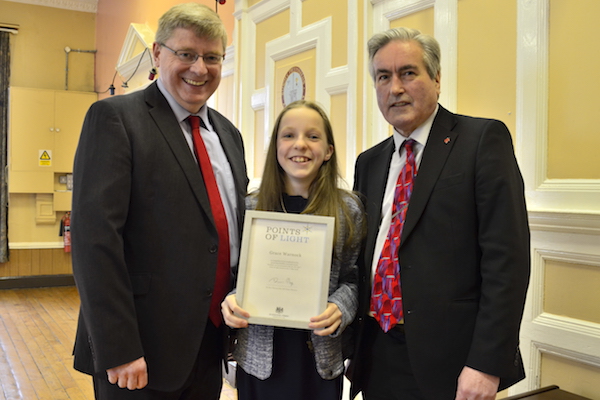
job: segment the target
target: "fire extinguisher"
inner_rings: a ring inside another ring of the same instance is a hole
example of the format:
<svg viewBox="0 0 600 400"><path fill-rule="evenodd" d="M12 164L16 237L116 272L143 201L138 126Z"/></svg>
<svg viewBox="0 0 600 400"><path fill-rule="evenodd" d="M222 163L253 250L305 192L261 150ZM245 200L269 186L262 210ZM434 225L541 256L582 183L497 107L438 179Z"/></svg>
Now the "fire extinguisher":
<svg viewBox="0 0 600 400"><path fill-rule="evenodd" d="M63 236L64 246L64 250L67 254L71 252L71 244L70 221L70 212L66 212L61 221L61 236Z"/></svg>

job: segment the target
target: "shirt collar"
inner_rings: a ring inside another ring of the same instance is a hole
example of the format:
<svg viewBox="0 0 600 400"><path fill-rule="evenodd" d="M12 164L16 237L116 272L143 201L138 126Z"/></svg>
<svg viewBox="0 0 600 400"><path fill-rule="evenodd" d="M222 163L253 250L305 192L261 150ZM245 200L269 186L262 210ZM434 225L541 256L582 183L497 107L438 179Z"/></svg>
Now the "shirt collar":
<svg viewBox="0 0 600 400"><path fill-rule="evenodd" d="M191 113L181 106L167 90L159 77L157 84L159 89L166 99L174 113L179 123L181 123L188 118ZM200 116L207 126L211 126L208 117L207 107L205 103L201 108L198 113L192 115Z"/></svg>
<svg viewBox="0 0 600 400"><path fill-rule="evenodd" d="M423 124L422 124L411 133L408 138L404 137L395 129L394 130L393 136L396 152L400 147L406 140L411 139L415 140L421 147L425 146L433 124L434 119L437 114L439 110L439 103L433 112Z"/></svg>

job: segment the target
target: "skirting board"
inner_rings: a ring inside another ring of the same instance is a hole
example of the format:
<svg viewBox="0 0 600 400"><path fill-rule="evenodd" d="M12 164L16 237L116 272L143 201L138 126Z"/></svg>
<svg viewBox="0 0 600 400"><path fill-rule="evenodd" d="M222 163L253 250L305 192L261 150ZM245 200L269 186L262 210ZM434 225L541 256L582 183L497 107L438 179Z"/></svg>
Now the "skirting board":
<svg viewBox="0 0 600 400"><path fill-rule="evenodd" d="M0 289L16 289L31 288L48 287L71 286L75 286L73 275L69 274L67 275L51 275L35 276L13 277L6 277L0 278Z"/></svg>

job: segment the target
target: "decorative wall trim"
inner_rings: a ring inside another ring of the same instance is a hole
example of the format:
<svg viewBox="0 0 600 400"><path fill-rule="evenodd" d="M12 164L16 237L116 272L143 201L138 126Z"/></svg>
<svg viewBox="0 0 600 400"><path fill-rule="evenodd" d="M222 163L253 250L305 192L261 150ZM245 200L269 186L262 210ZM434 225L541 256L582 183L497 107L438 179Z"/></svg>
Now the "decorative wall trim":
<svg viewBox="0 0 600 400"><path fill-rule="evenodd" d="M525 182L529 210L540 211L565 210L590 214L600 214L600 179L547 179L548 121L548 94L549 90L548 75L549 16L550 10L549 0L519 0L517 4L517 128L516 152Z"/></svg>
<svg viewBox="0 0 600 400"><path fill-rule="evenodd" d="M546 179L538 186L537 190L541 192L544 191L567 192L582 192L599 193L600 185L600 180L594 179Z"/></svg>
<svg viewBox="0 0 600 400"><path fill-rule="evenodd" d="M435 36L440 45L441 53L441 91L439 101L444 107L453 112L457 112L458 93L458 0L436 0L434 11L434 26Z"/></svg>
<svg viewBox="0 0 600 400"><path fill-rule="evenodd" d="M591 336L600 339L600 324L590 322L568 317L547 313L541 313L538 317L533 320L535 324L582 335Z"/></svg>
<svg viewBox="0 0 600 400"><path fill-rule="evenodd" d="M267 93L265 88L260 88L262 89L255 90L251 98L251 106L254 111L263 110L265 107L267 95Z"/></svg>
<svg viewBox="0 0 600 400"><path fill-rule="evenodd" d="M327 93L331 96L336 95L347 93L349 86L348 82L344 82L337 85L332 85L327 87L326 89Z"/></svg>
<svg viewBox="0 0 600 400"><path fill-rule="evenodd" d="M247 158L247 171L248 175L251 179L255 177L254 159L255 147L253 134L244 132L254 132L255 126L255 111L247 105L256 103L253 98L256 83L255 78L255 71L254 67L249 68L248 66L256 66L256 61L255 52L252 46L256 44L256 32L255 25L250 14L250 9L244 8L247 3L245 0L235 0L235 25L234 32L237 32L235 36L235 48L236 72L234 76L234 87L237 92L234 102L234 114L236 117L236 121L232 121L239 128L244 136L244 141ZM240 65L242 59L245 65Z"/></svg>
<svg viewBox="0 0 600 400"><path fill-rule="evenodd" d="M529 225L532 230L548 231L566 233L596 235L600 235L600 214L594 214L574 213L566 211L564 212L551 212L531 211L529 214Z"/></svg>
<svg viewBox="0 0 600 400"><path fill-rule="evenodd" d="M600 267L600 255L583 253L576 253L564 251L551 250L545 249L537 249L536 252L543 261L549 260L553 261L584 265Z"/></svg>
<svg viewBox="0 0 600 400"><path fill-rule="evenodd" d="M290 33L265 44L265 88L256 88L255 70L238 65L240 81L236 85L241 91L237 105L241 120L239 125L246 129L255 127L254 111L264 110L264 131L265 143L259 144L266 148L270 135L270 128L275 118L273 105L277 94L273 86L275 62L311 49L316 49L315 99L329 112L330 96L346 93L348 98L346 119L346 177L351 181L356 153L356 145L355 140L357 127L355 111L358 49L358 33L352 29L348 29L348 65L331 68L332 36L332 22L330 17L306 26L302 27L302 0L274 0L259 3L243 10L243 1L236 0L236 23L241 24L242 31L238 37L243 39L243 46L238 46L240 60L244 60L244 65L255 65L256 61L254 49L256 44L256 24L288 9L290 10ZM358 5L357 0L348 0L348 26L356 26L357 10ZM255 153L255 140L246 140L246 150L252 159ZM248 161L249 176L254 177L253 160Z"/></svg>
<svg viewBox="0 0 600 400"><path fill-rule="evenodd" d="M96 13L98 0L5 0L9 1L27 4L37 5L58 8L84 12Z"/></svg>
<svg viewBox="0 0 600 400"><path fill-rule="evenodd" d="M148 80L149 72L153 66L152 57L152 47L155 33L145 24L131 23L127 33L117 62L116 69L121 77L121 82L126 83L125 93L129 93L135 91L140 90L146 87L153 81ZM139 52L140 44L143 50Z"/></svg>
<svg viewBox="0 0 600 400"><path fill-rule="evenodd" d="M598 324L543 312L545 262L551 260L596 266L600 266L600 180L569 179L553 180L547 178L548 92L548 45L550 0L517 0L517 88L516 153L525 182L531 232L532 254L532 276L521 331L523 356L528 367L526 380L517 384L511 390L515 393L540 386L541 352L547 352L592 365L600 366L600 329Z"/></svg>
<svg viewBox="0 0 600 400"><path fill-rule="evenodd" d="M600 367L600 357L591 356L587 354L578 352L536 341L531 341L531 352L532 356L530 362L531 369L535 371L535 374L528 379L530 391L531 390L541 387L541 369L542 355L547 354L593 367L598 368Z"/></svg>
<svg viewBox="0 0 600 400"><path fill-rule="evenodd" d="M9 249L13 250L30 249L49 249L64 248L64 244L61 240L60 242L9 242Z"/></svg>
<svg viewBox="0 0 600 400"><path fill-rule="evenodd" d="M274 112L274 105L277 97L276 88L270 86L274 82L275 62L312 49L316 50L315 100L323 106L329 114L329 97L326 90L328 83L325 77L331 70L331 41L332 23L331 18L324 19L305 27L300 28L301 10L297 9L292 15L300 14L300 18L291 18L289 34L274 40L266 44L265 85L267 92L264 120L265 131L264 135L265 141L264 146L266 150L270 136L270 128L276 116ZM293 7L296 3L292 1L289 7Z"/></svg>
<svg viewBox="0 0 600 400"><path fill-rule="evenodd" d="M554 261L585 265L600 268L600 249L598 245L598 218L593 217L586 221L586 216L572 213L531 213L530 218L534 215L531 234L532 255L531 278L523 317L521 333L521 348L526 367L527 378L510 389L509 393L514 394L538 388L541 371L541 357L539 348L552 350L556 354L569 355L570 358L579 362L596 365L600 357L600 324L593 322L544 312L545 282L545 266L548 261Z"/></svg>
<svg viewBox="0 0 600 400"><path fill-rule="evenodd" d="M35 220L36 224L54 224L56 221L56 214L54 208L54 203L53 194L47 193L35 193Z"/></svg>
<svg viewBox="0 0 600 400"><path fill-rule="evenodd" d="M226 48L225 57L222 64L222 72L221 76L226 77L234 75L235 71L235 45L231 45Z"/></svg>
<svg viewBox="0 0 600 400"><path fill-rule="evenodd" d="M356 158L358 152L356 139L359 127L357 118L358 112L357 104L358 92L357 82L359 78L358 72L359 66L358 60L365 57L358 56L365 53L364 45L359 40L359 36L358 29L351 28L359 25L359 4L363 4L368 2L354 0L347 0L348 10L347 55L347 67L333 69L327 75L339 73L338 77L345 76L345 82L333 81L330 87L326 88L330 95L336 95L345 92L347 96L346 132L346 176L346 182L353 188L354 178L354 169ZM344 90L340 87L344 84L348 85ZM363 122L367 118L363 117Z"/></svg>
<svg viewBox="0 0 600 400"><path fill-rule="evenodd" d="M247 12L252 15L252 20L254 24L260 23L273 16L290 8L290 4L291 0L269 0L271 1L257 3L248 9Z"/></svg>
<svg viewBox="0 0 600 400"><path fill-rule="evenodd" d="M384 15L387 20L390 21L403 17L403 16L418 12L435 6L437 0L391 0L393 1L381 2L384 7Z"/></svg>
<svg viewBox="0 0 600 400"><path fill-rule="evenodd" d="M225 48L225 57L222 64L221 73L221 78L234 77L234 83L235 81L235 64L236 66L235 57L235 47L233 44ZM210 107L214 109L218 108L217 104L217 100L218 96L229 96L233 99L237 98L236 97L237 89L234 84L232 93L224 94L223 93L219 94L219 90L209 97L206 104ZM235 101L236 100L231 100L231 105L235 108ZM235 116L235 110L234 113Z"/></svg>
<svg viewBox="0 0 600 400"><path fill-rule="evenodd" d="M0 32L6 32L14 34L18 34L19 26L18 24L12 24L3 22L1 23L0 24Z"/></svg>
<svg viewBox="0 0 600 400"><path fill-rule="evenodd" d="M146 24L135 23L131 23L128 29L117 63L117 69L121 70L127 64L133 62L133 66L129 67L127 70L123 69L122 75L124 78L126 73L132 73L136 64L139 60L139 57L146 52L147 54L147 50L136 53L136 49L138 49L140 44L145 49L151 50L155 34Z"/></svg>
<svg viewBox="0 0 600 400"><path fill-rule="evenodd" d="M583 334L590 334L600 339L600 324L597 324L572 318L545 313L543 308L544 296L545 267L547 261L553 261L600 267L600 254L567 251L559 249L547 249L533 247L532 272L530 290L530 296L532 316L532 323L555 327Z"/></svg>
<svg viewBox="0 0 600 400"><path fill-rule="evenodd" d="M581 363L588 365L593 367L600 368L600 357L591 356L587 354L576 352L539 342L533 341L534 346L538 349L541 354L545 353L557 356L562 358Z"/></svg>

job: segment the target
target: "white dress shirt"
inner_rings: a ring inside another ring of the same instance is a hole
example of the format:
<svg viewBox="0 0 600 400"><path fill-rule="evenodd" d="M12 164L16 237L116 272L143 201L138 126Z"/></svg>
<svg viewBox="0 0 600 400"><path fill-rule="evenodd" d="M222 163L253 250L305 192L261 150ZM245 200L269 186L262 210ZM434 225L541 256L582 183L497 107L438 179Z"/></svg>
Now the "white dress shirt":
<svg viewBox="0 0 600 400"><path fill-rule="evenodd" d="M398 177L406 161L406 151L402 144L409 139L414 139L413 151L415 155L415 161L417 168L417 176L419 170L424 148L428 138L434 119L437 114L439 108L439 104L430 117L420 126L412 132L408 138L403 136L395 130L393 134L395 149L390 162L388 178L384 195L381 212L382 218L377 237L374 250L371 275L374 276L383 247L391 225L392 207L395 189Z"/></svg>
<svg viewBox="0 0 600 400"><path fill-rule="evenodd" d="M228 227L230 246L230 262L231 266L237 265L239 254L240 243L237 216L236 210L238 206L235 194L236 190L232 170L218 136L214 131L208 116L207 106L205 104L197 114L192 114L199 116L208 129L201 127L201 135L207 150L211 163L228 222ZM191 127L186 119L190 116L190 112L186 110L176 102L173 96L168 92L159 77L157 82L159 90L165 96L179 123L182 131L187 142L193 157L198 162L195 155Z"/></svg>

